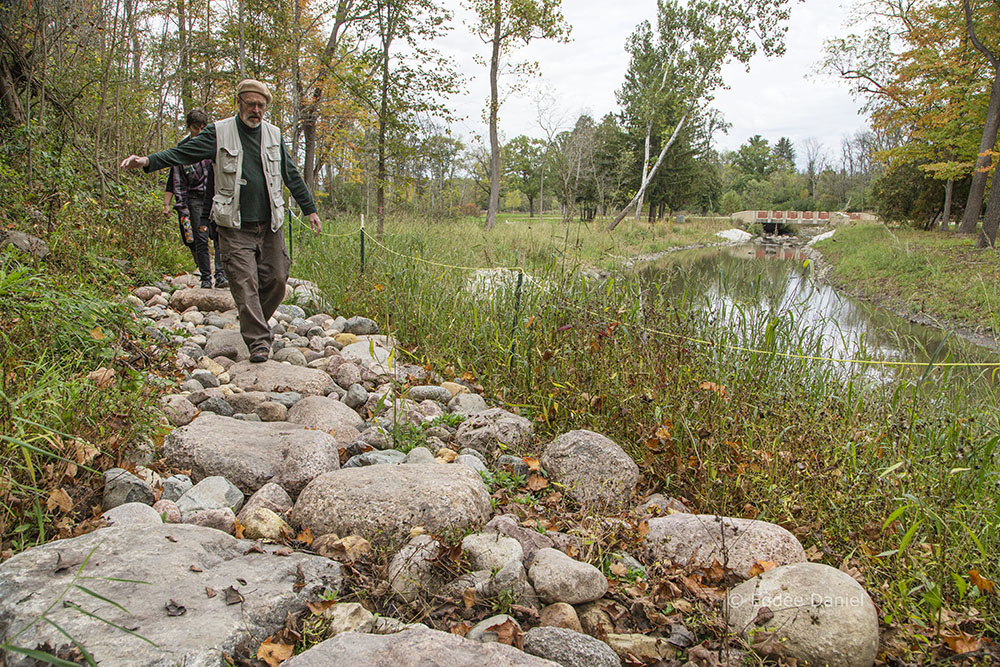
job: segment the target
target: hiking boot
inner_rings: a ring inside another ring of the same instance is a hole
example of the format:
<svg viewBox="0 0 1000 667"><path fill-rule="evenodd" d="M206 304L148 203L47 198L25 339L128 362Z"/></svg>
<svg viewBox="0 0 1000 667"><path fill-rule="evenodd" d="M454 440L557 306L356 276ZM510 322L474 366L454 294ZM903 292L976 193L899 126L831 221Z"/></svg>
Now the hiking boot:
<svg viewBox="0 0 1000 667"><path fill-rule="evenodd" d="M229 287L229 282L224 276L216 278L216 287L222 289Z"/></svg>
<svg viewBox="0 0 1000 667"><path fill-rule="evenodd" d="M213 285L211 280L202 280L200 284L201 288L206 289L212 289Z"/></svg>
<svg viewBox="0 0 1000 667"><path fill-rule="evenodd" d="M270 355L270 347L260 347L251 352L249 359L250 363L262 363L268 360Z"/></svg>

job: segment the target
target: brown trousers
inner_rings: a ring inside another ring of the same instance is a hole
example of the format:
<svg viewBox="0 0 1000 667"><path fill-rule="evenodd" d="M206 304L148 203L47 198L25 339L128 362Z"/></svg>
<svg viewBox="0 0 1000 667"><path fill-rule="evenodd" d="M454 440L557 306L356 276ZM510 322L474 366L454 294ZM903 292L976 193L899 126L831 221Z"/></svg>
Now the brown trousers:
<svg viewBox="0 0 1000 667"><path fill-rule="evenodd" d="M242 229L218 228L221 257L234 299L237 306L242 338L251 352L263 348L270 348L272 336L268 321L283 300L290 268L290 263L281 228L275 232L271 231L269 222L242 222Z"/></svg>

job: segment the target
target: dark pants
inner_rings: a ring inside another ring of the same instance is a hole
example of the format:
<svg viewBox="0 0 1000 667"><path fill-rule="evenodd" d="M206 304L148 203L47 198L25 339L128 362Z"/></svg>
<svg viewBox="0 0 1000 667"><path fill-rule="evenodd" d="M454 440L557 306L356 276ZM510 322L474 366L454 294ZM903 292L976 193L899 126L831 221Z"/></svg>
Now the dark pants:
<svg viewBox="0 0 1000 667"><path fill-rule="evenodd" d="M202 221L202 208L205 200L195 192L188 203L193 235L193 243L188 243L184 238L183 227L179 220L181 238L190 250L200 274L201 283L211 283L213 275L209 250L209 241L214 242L215 254L215 277L216 283L225 279L225 275L220 255L220 249L215 222Z"/></svg>
<svg viewBox="0 0 1000 667"><path fill-rule="evenodd" d="M285 297L285 288L289 273L290 263L281 229L274 233L270 228L270 222L242 222L242 229L219 228L218 232L223 264L238 311L241 334L250 352L270 347L272 336L268 321Z"/></svg>

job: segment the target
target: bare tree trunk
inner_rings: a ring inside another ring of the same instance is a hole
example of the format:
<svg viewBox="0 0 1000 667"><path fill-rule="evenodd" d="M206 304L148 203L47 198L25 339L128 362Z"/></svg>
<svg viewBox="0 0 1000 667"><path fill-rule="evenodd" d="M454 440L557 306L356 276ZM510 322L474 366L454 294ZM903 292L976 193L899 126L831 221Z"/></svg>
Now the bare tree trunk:
<svg viewBox="0 0 1000 667"><path fill-rule="evenodd" d="M498 74L501 40L501 11L500 0L494 0L494 33L493 37L490 73L490 91L491 89L489 128L491 153L490 166L490 190L489 205L485 227L488 231L495 227L499 203L500 175L500 150L497 126L498 104Z"/></svg>
<svg viewBox="0 0 1000 667"><path fill-rule="evenodd" d="M641 183L645 182L648 175L650 163L652 124L652 120L647 122L647 130L644 145L644 154L642 172L642 178ZM635 216L635 220L638 221L643 207L644 193L640 193L639 199L636 204Z"/></svg>
<svg viewBox="0 0 1000 667"><path fill-rule="evenodd" d="M663 147L655 163L646 178L641 185L639 190L633 198L622 210L611 223L610 222L604 231L613 231L621 221L642 197L649 185L652 179L656 174L667 152L676 140L687 119L687 114L685 114L678 123L669 139Z"/></svg>
<svg viewBox="0 0 1000 667"><path fill-rule="evenodd" d="M238 5L238 29L239 33L238 48L238 61L239 77L241 80L246 78L246 55L244 9L244 0L239 0Z"/></svg>
<svg viewBox="0 0 1000 667"><path fill-rule="evenodd" d="M190 51L187 8L185 4L186 0L178 0L178 32L179 70L181 85L181 94L182 106L186 115L191 110L193 105L190 64Z"/></svg>
<svg viewBox="0 0 1000 667"><path fill-rule="evenodd" d="M384 230L385 212L385 182L387 177L386 150L388 117L389 75L389 56L393 30L392 12L391 5L388 12L386 31L383 37L381 100L379 116L378 156L376 180L377 238L382 239Z"/></svg>
<svg viewBox="0 0 1000 667"><path fill-rule="evenodd" d="M1000 181L998 181L995 170L992 185L982 226L977 243L977 247L982 248L988 247L992 248L995 246L998 227L1000 227Z"/></svg>
<svg viewBox="0 0 1000 667"><path fill-rule="evenodd" d="M942 217L941 226L941 231L947 231L950 223L950 216L952 204L953 190L954 182L953 178L949 178L946 183L945 200Z"/></svg>

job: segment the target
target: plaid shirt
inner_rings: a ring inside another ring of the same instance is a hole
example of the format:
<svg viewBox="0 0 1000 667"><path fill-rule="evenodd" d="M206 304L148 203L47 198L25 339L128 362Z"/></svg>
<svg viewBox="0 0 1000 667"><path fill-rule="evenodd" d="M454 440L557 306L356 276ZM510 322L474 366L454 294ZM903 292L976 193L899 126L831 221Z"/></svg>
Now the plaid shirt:
<svg viewBox="0 0 1000 667"><path fill-rule="evenodd" d="M204 198L209 170L212 164L212 160L206 159L194 164L172 167L171 172L170 184L175 197L174 207L182 217L190 217L188 202L191 198ZM191 137L186 137L180 142L180 146L187 142Z"/></svg>

